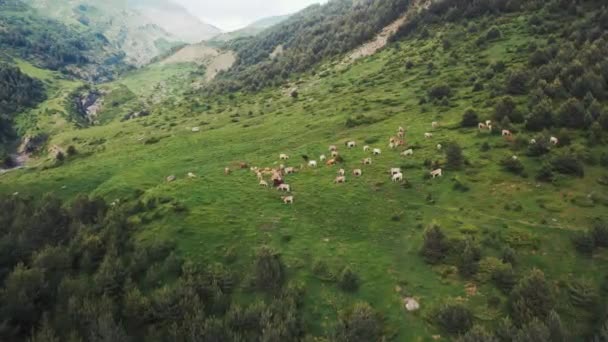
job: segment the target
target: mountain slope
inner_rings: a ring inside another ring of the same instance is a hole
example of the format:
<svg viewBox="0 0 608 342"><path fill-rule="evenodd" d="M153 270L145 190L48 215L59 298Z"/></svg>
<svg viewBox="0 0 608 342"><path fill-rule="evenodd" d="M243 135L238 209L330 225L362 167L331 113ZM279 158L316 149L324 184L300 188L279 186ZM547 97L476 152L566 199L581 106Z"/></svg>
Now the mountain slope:
<svg viewBox="0 0 608 342"><path fill-rule="evenodd" d="M288 19L292 15L285 15L281 16L277 16L265 18L258 20L243 28L235 31L223 33L215 36L209 41L216 42L226 42L234 39L255 36L259 34L263 31L267 29L277 25L283 22Z"/></svg>
<svg viewBox="0 0 608 342"><path fill-rule="evenodd" d="M160 27L181 41L189 43L197 43L215 36L222 32L221 30L211 25L204 23L199 19L192 15L187 10L173 2L165 0L129 0L129 6L137 10L152 23Z"/></svg>
<svg viewBox="0 0 608 342"><path fill-rule="evenodd" d="M102 33L117 48L125 52L129 62L135 65L143 65L182 41L199 41L216 33L216 29L199 21L182 8L169 1L154 0L142 1L120 0L103 1L81 0L62 0L58 1L36 0L24 0L42 12L53 18L84 29L91 29Z"/></svg>
<svg viewBox="0 0 608 342"><path fill-rule="evenodd" d="M299 73L281 76L256 92L229 92L211 96L190 90L187 78L169 82L178 89L144 115L124 120L118 116L103 125L80 129L66 127L50 137L49 147L74 152L63 159L42 152L23 169L0 175L0 241L8 253L0 254L2 340L26 340L32 331L37 338L84 339L109 331L126 340L185 340L194 334L202 340L355 341L497 341L600 341L606 332L608 292L608 146L608 11L601 1L514 2L442 0L408 21L382 50L343 65L349 50L325 56ZM132 90L179 72L172 63L154 70L140 70L116 82ZM297 172L281 175L290 187L289 193L264 185L250 167L259 167L266 183L282 163ZM340 158L322 163L321 154L330 159L329 145L337 146ZM302 31L303 37L294 32L293 41L326 35ZM257 68L259 78L276 76L263 74L284 69ZM287 94L285 84L298 84L298 94ZM131 111L117 99L113 111ZM392 168L400 168L402 177L392 177ZM283 203L286 195L295 196L292 204ZM335 178L344 168L347 181ZM432 177L430 171L442 169L442 176ZM365 146L381 151L373 155ZM52 192L60 199L42 196Z"/></svg>

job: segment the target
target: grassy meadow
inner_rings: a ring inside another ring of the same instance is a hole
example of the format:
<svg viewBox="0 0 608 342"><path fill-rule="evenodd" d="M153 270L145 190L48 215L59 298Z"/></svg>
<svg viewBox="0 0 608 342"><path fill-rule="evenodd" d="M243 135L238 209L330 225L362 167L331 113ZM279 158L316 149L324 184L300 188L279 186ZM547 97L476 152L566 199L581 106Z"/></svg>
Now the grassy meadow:
<svg viewBox="0 0 608 342"><path fill-rule="evenodd" d="M445 51L439 38L426 40L411 38L394 44L375 55L346 66L337 60L321 65L314 73L303 75L295 82L300 92L297 100L288 96L285 88L271 88L258 93L209 98L173 91L161 103L152 107L151 116L120 122L121 105L99 126L76 130L56 116L63 105L61 95L79 85L50 75L37 75L48 80L50 96L35 112L39 128L53 128L50 144L76 147L77 153L58 166L33 160L32 167L0 175L0 192L37 196L51 192L68 200L83 192L112 200L139 197L177 203L185 210L175 211L163 206L136 218L142 227L137 234L141 244L164 239L175 241L184 256L207 263L230 263L233 270L247 270L254 249L266 243L280 252L289 270L290 280L307 285L305 312L312 331L319 334L332 329L339 309L361 300L369 302L383 314L394 341L425 341L442 332L428 321L433 310L450 299L471 307L478 320L492 327L503 316L507 297L487 281L461 278L454 266L429 266L419 255L425 227L437 223L451 239L469 235L481 243L484 257L499 256L505 245L517 250L519 274L535 267L543 270L557 291L562 318L577 331L588 328L576 318L587 313L571 305L562 285L574 279L585 279L598 286L608 272L608 255L605 251L588 258L577 253L570 240L575 233L588 229L595 218L608 218L606 206L586 198L591 192L606 196L607 190L596 181L607 173L605 167L586 165L583 179L559 175L554 183L540 183L533 178L545 158L526 157L524 148L498 135L459 126L465 108L474 107L482 119L491 118L493 103L488 91L474 92L470 77L498 60L512 67L527 60L521 47L533 38L518 23L526 17L504 16L496 24L504 37L481 47L474 44L475 36L456 37L451 52ZM336 144L345 162L338 166L303 167L297 174L285 176L295 196L294 205L283 205L278 190L259 187L255 174L238 166L242 161L257 167L278 167L280 153L291 155L285 166L301 167L303 154L317 161L331 144ZM160 79L171 79L171 87L188 86L186 66L153 67L104 86L112 89L116 96L130 92L125 101L131 111L155 92L149 88ZM445 162L445 153L435 145L458 142L468 163L460 170L444 169L443 178L428 179L425 160ZM342 292L331 278L348 265L361 279L361 288L355 293ZM433 85L443 82L449 84L454 94L447 103L421 101ZM406 144L414 150L414 156L400 157L401 149L390 150L387 143L401 125L406 128ZM515 155L523 162L528 178L503 171L500 160ZM572 145L554 147L548 156L584 149L581 133L572 130ZM411 314L403 308L403 297L417 297L422 309ZM360 161L371 154L363 151L364 144L383 149L370 166ZM402 167L406 182L393 183L388 173L390 167ZM340 167L347 171L346 184L332 183ZM588 150L595 157L608 150L603 146ZM33 75L42 72L22 63L22 70ZM438 31L438 37L451 34L449 24ZM344 141L356 140L357 148L346 149ZM351 176L354 168L364 169L361 178ZM534 135L516 132L514 136L528 140ZM484 85L490 90L501 76ZM491 305L488 299L498 297L499 305ZM164 181L171 174L178 178L173 182ZM231 175L224 175L224 167L231 167ZM414 62L412 68L404 68L407 60ZM246 301L251 294L244 292L239 295ZM426 131L434 134L430 139L423 138ZM515 99L524 104L526 95ZM189 180L188 171L198 176ZM326 266L325 276L317 271Z"/></svg>

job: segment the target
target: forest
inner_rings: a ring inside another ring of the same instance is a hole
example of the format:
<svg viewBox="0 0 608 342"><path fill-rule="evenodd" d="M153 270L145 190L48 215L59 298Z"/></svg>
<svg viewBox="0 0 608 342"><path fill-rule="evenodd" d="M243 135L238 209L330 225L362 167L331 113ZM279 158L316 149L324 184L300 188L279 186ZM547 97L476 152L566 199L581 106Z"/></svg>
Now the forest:
<svg viewBox="0 0 608 342"><path fill-rule="evenodd" d="M80 32L56 21L44 17L19 0L0 0L0 25L4 29L0 38L0 48L14 55L34 63L43 68L61 71L73 77L88 79L92 81L106 80L113 77L118 70L124 69L124 52L120 52L113 48L106 38L100 33L89 31Z"/></svg>
<svg viewBox="0 0 608 342"><path fill-rule="evenodd" d="M244 38L228 43L227 47L236 51L238 55L237 63L228 71L220 76L218 81L210 88L214 91L235 90L244 89L250 91L255 91L265 87L281 84L292 75L306 71L321 61L349 51L375 36L378 31L404 13L409 5L410 0L373 0L369 1L335 0L323 5L314 5L298 13L282 23L253 38ZM278 45L283 45L285 52L273 58L268 58Z"/></svg>
<svg viewBox="0 0 608 342"><path fill-rule="evenodd" d="M12 123L14 114L24 110L35 106L46 98L44 86L42 82L24 74L17 68L0 62L0 146L15 137L15 134L12 127Z"/></svg>

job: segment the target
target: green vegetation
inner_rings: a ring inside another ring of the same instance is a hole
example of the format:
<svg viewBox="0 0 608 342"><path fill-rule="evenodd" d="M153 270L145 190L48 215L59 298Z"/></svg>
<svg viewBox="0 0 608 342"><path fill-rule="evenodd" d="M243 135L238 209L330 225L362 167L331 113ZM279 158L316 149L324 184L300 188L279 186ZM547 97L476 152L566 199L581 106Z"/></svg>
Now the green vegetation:
<svg viewBox="0 0 608 342"><path fill-rule="evenodd" d="M4 338L49 337L84 339L104 328L122 338L179 340L185 332L218 340L263 340L410 341L440 335L448 341L599 341L607 334L608 256L606 232L608 193L606 34L607 10L597 1L482 1L444 0L411 20L383 51L349 64L338 63L354 41L349 34L335 51L318 40L319 56L297 48L272 62L264 58L279 42L303 48L325 32L349 31L339 17L327 18L317 6L279 25L291 40L270 37L274 29L256 38L260 60L243 61L207 90L244 89L207 96L207 91L192 90L190 66L152 66L100 87L117 105L107 110L101 123L80 130L65 121L65 98L81 84L40 77L50 84L48 99L15 120L22 132L49 132L48 145L64 149L63 161L41 151L24 169L0 175L0 193L21 195L4 199L1 214L5 250L20 252L3 254L3 306ZM285 177L295 201L286 206L275 188L264 188L249 167L275 168L283 163L299 170ZM305 162L328 154L328 145L338 145L341 159L338 166L306 167ZM40 260L47 244L64 252L52 260L70 260L65 270ZM390 150L387 145L400 126L405 128L405 146ZM297 45L299 35L290 25L302 28L308 17L317 34L302 29L302 45ZM162 79L170 79L167 95L152 101ZM392 183L387 171L400 167L405 181ZM48 192L62 199L37 203L18 196L41 198ZM57 230L32 224L40 216L62 228ZM333 183L339 168L346 169L346 184ZM149 115L124 119L123 115L144 108ZM20 68L29 75L45 73L26 64ZM375 157L362 149L364 144L383 151ZM478 130L477 123L492 120L492 130ZM430 178L429 170L443 169L443 177ZM413 297L420 306L409 309L404 303ZM358 147L347 150L344 141L356 140ZM330 4L350 14L343 1ZM105 199L84 201L80 194ZM372 165L362 165L362 159L372 156ZM364 171L360 177L351 176L356 167ZM32 303L20 299L45 295ZM289 154L290 160L279 161L279 153ZM502 137L501 130L509 129L514 135ZM399 155L411 147L413 156ZM378 24L391 20L380 14ZM102 214L91 208L109 207Z"/></svg>

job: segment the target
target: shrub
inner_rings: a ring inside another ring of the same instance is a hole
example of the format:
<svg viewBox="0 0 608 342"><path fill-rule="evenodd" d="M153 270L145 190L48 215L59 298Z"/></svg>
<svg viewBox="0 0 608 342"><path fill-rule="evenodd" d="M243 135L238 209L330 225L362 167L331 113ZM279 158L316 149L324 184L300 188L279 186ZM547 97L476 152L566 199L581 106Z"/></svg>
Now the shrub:
<svg viewBox="0 0 608 342"><path fill-rule="evenodd" d="M585 109L582 103L578 100L574 98L570 98L564 103L560 107L558 111L557 121L562 127L576 128L580 129L585 127Z"/></svg>
<svg viewBox="0 0 608 342"><path fill-rule="evenodd" d="M506 171L519 175L523 175L524 171L524 167L520 160L519 159L515 159L511 157L506 157L501 161L501 165L505 171Z"/></svg>
<svg viewBox="0 0 608 342"><path fill-rule="evenodd" d="M73 156L77 154L77 152L76 148L72 145L70 145L67 150L67 152L66 150L68 156Z"/></svg>
<svg viewBox="0 0 608 342"><path fill-rule="evenodd" d="M485 38L488 40L493 40L498 39L502 37L502 34L499 28L495 26L492 26L486 33L486 34Z"/></svg>
<svg viewBox="0 0 608 342"><path fill-rule="evenodd" d="M285 275L284 266L280 258L280 255L269 247L265 246L258 249L254 266L255 275L255 284L258 289L265 290L274 290L281 287L285 279Z"/></svg>
<svg viewBox="0 0 608 342"><path fill-rule="evenodd" d="M506 96L499 99L494 108L494 119L500 123L506 116L514 123L519 123L523 122L523 115L517 110L517 106L514 100L510 96Z"/></svg>
<svg viewBox="0 0 608 342"><path fill-rule="evenodd" d="M542 129L551 127L553 124L553 119L552 108L551 104L549 100L542 100L541 102L534 106L531 113L526 117L525 124L526 129L532 131L541 131Z"/></svg>
<svg viewBox="0 0 608 342"><path fill-rule="evenodd" d="M478 263L481 258L481 251L478 245L471 239L467 239L462 242L462 246L460 252L458 256L458 269L460 273L463 277L470 277L476 274L478 270Z"/></svg>
<svg viewBox="0 0 608 342"><path fill-rule="evenodd" d="M554 175L552 169L549 165L544 164L538 171L536 176L536 180L543 182L552 182L554 179Z"/></svg>
<svg viewBox="0 0 608 342"><path fill-rule="evenodd" d="M359 278L349 267L345 267L341 273L340 278L338 284L341 289L348 292L354 292L358 290L359 286Z"/></svg>
<svg viewBox="0 0 608 342"><path fill-rule="evenodd" d="M461 122L461 127L476 127L479 122L479 118L477 113L474 109L470 108L469 108L467 109L466 109L463 115Z"/></svg>
<svg viewBox="0 0 608 342"><path fill-rule="evenodd" d="M529 74L527 71L521 70L513 71L507 76L507 82L506 89L507 93L514 95L521 95L526 94L528 90Z"/></svg>
<svg viewBox="0 0 608 342"><path fill-rule="evenodd" d="M450 86L444 83L441 84L437 85L436 85L431 88L428 92L429 97L432 99L442 99L450 97L452 93Z"/></svg>
<svg viewBox="0 0 608 342"><path fill-rule="evenodd" d="M436 323L445 331L451 334L462 334L470 330L473 324L473 315L470 310L461 304L446 304L438 310L435 316Z"/></svg>
<svg viewBox="0 0 608 342"><path fill-rule="evenodd" d="M462 154L462 150L456 142L452 142L448 144L445 150L447 161L447 165L449 169L457 170L462 167L464 162L464 158Z"/></svg>
<svg viewBox="0 0 608 342"><path fill-rule="evenodd" d="M564 174L568 175L572 175L580 177L584 177L584 168L581 162L576 158L572 156L559 156L554 158L551 162L554 171Z"/></svg>
<svg viewBox="0 0 608 342"><path fill-rule="evenodd" d="M339 319L334 338L334 341L339 342L372 342L381 340L383 327L382 326L382 320L379 314L367 303L360 303L355 305L352 309L342 313Z"/></svg>
<svg viewBox="0 0 608 342"><path fill-rule="evenodd" d="M572 238L572 241L574 245L576 250L582 254L591 255L595 249L595 242L593 236L588 232L582 232Z"/></svg>
<svg viewBox="0 0 608 342"><path fill-rule="evenodd" d="M516 323L521 324L532 321L532 319L537 318L542 320L546 319L549 313L554 308L554 300L552 292L543 272L537 269L533 269L530 273L520 280L511 293L509 301L512 317Z"/></svg>
<svg viewBox="0 0 608 342"><path fill-rule="evenodd" d="M424 258L427 263L432 264L436 264L440 262L445 258L447 253L449 249L449 246L445 236L441 230L439 226L433 225L425 231L424 238L423 246L420 253Z"/></svg>

